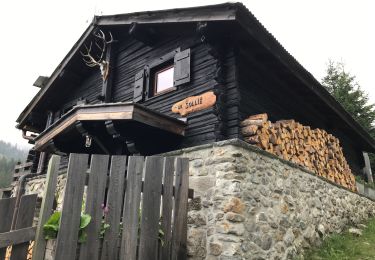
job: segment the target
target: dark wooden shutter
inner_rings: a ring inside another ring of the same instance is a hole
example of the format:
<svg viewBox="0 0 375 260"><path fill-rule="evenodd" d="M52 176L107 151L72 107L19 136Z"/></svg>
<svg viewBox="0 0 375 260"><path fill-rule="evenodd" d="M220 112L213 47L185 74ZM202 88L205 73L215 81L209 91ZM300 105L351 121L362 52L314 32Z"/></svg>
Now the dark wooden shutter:
<svg viewBox="0 0 375 260"><path fill-rule="evenodd" d="M190 81L190 49L186 49L186 50L176 53L174 57L174 85L175 87L188 82Z"/></svg>
<svg viewBox="0 0 375 260"><path fill-rule="evenodd" d="M143 100L144 86L144 77L145 75L144 70L142 70L135 75L134 91L133 102L138 102Z"/></svg>

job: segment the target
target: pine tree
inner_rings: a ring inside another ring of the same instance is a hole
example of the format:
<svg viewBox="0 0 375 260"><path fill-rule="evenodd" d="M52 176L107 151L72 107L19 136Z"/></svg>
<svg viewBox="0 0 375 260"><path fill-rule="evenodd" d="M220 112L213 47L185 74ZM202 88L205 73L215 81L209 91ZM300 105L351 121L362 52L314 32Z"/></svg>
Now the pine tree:
<svg viewBox="0 0 375 260"><path fill-rule="evenodd" d="M329 61L326 72L326 76L322 80L322 84L335 99L351 114L354 119L365 128L374 139L375 137L375 104L370 104L368 94L364 92L356 81L355 77L345 70L344 63ZM375 173L375 154L369 154L373 173Z"/></svg>

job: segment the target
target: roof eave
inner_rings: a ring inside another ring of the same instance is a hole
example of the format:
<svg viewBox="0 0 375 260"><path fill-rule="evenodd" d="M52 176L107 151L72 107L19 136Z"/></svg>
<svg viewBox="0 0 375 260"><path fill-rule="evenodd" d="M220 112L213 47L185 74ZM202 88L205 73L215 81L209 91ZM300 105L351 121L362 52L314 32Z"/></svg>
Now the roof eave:
<svg viewBox="0 0 375 260"><path fill-rule="evenodd" d="M284 48L276 39L272 34L267 31L264 27L243 4L241 9L240 7L238 12L236 18L242 28L258 41L270 52L271 52L276 59L294 73L297 78L302 82L318 96L356 133L365 141L370 149L369 152L375 152L375 141L369 134L342 106L320 83L313 75L309 72L290 54Z"/></svg>
<svg viewBox="0 0 375 260"><path fill-rule="evenodd" d="M87 38L92 32L96 25L96 17L94 17L93 22L89 25L85 31L71 49L54 71L51 75L46 83L45 87L41 88L40 90L33 98L21 113L16 121L18 124L16 127L20 129L23 127L28 115L30 114L45 93L49 90L51 86L70 61L75 54L79 51L79 49L86 40Z"/></svg>
<svg viewBox="0 0 375 260"><path fill-rule="evenodd" d="M126 25L134 23L147 24L170 23L198 22L201 21L222 21L235 20L236 18L237 8L243 4L238 3L226 3L222 4L204 6L185 8L171 9L150 11L116 15L110 15L97 17L97 24L101 26Z"/></svg>

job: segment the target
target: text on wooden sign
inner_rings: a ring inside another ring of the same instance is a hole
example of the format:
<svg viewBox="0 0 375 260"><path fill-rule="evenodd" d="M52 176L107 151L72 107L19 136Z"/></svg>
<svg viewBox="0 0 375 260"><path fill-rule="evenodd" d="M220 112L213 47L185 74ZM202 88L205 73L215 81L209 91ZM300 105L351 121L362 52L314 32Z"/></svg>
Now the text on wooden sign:
<svg viewBox="0 0 375 260"><path fill-rule="evenodd" d="M178 113L182 116L185 116L193 112L199 111L213 106L216 102L216 95L211 91L203 94L202 95L194 96L189 97L176 103L172 106L172 112L177 113Z"/></svg>

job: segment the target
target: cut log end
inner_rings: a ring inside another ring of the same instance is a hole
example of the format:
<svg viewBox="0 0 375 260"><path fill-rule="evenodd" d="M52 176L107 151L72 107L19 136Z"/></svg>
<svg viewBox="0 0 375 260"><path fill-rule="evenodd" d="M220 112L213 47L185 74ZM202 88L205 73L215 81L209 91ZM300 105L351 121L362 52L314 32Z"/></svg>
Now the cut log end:
<svg viewBox="0 0 375 260"><path fill-rule="evenodd" d="M305 126L293 120L280 120L274 123L268 122L268 115L264 113L250 116L241 122L241 131L245 141L279 157L304 167L320 176L338 184L355 192L357 191L354 177L344 156L339 140L334 136L321 129L312 129L308 126Z"/></svg>

